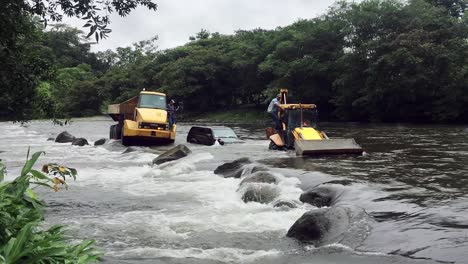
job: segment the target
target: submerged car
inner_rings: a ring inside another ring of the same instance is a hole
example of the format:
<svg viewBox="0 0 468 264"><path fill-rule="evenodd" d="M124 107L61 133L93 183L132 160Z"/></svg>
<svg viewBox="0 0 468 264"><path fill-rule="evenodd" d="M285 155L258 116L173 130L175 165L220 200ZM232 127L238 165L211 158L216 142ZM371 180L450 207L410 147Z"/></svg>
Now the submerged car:
<svg viewBox="0 0 468 264"><path fill-rule="evenodd" d="M223 126L217 126L207 127L193 126L190 130L187 136L187 142L197 144L207 145L209 146L213 145L217 142L222 145L232 143L242 143L243 141L239 139L235 133L231 128Z"/></svg>

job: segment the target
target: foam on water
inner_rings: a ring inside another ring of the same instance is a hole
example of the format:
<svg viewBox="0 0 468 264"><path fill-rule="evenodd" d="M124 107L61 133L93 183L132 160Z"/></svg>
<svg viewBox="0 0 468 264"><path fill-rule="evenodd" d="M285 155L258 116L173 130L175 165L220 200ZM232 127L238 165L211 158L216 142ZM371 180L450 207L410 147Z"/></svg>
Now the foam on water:
<svg viewBox="0 0 468 264"><path fill-rule="evenodd" d="M105 219L103 221L127 223L135 219L143 219L147 225L155 226L164 225L171 226L178 233L186 234L195 231L215 230L221 232L251 232L274 231L279 230L285 233L293 222L306 211L306 207L284 211L275 209L270 205L255 203L244 203L238 190L240 179L228 178L222 178L210 171L195 171L195 163L204 160L214 158L209 153L200 153L180 160L154 167L145 166L95 170L85 169L80 172L80 185L104 186L108 189L112 188L126 192L134 196L153 197L156 201L158 197L167 196L174 197L172 207L162 211L134 211ZM301 191L297 188L298 180L284 177L278 174L276 175L280 180L278 186L281 190L281 194L283 198L297 199ZM190 197L191 203L191 210L177 210L183 208L186 201L186 197Z"/></svg>
<svg viewBox="0 0 468 264"><path fill-rule="evenodd" d="M274 249L266 251L264 250L251 250L235 248L215 248L211 249L191 248L182 249L160 248L154 248L144 247L146 248L141 248L119 251L109 252L109 256L131 258L159 258L163 257L176 258L192 258L206 260L211 260L234 263L248 263L265 257L278 255L282 253Z"/></svg>
<svg viewBox="0 0 468 264"><path fill-rule="evenodd" d="M243 232L257 233L268 231L277 231L284 233L307 210L307 206L288 210L273 209L272 204L244 203L238 190L241 179L225 178L206 170L197 170L197 163L213 160L214 156L200 148L187 157L157 166L149 165L157 155L140 151L123 154L119 151L112 151L102 147L86 146L82 147L72 146L68 143L60 144L45 140L45 136L14 125L10 128L16 132L7 134L25 147L35 142L47 152L47 156L41 158L41 162L56 162L68 166L72 165L78 169L78 181L70 183L70 188L74 186L100 188L110 191L124 192L134 197L154 198L156 204L163 196L171 206L163 210L137 210L116 214L106 214L74 219L75 227L88 228L94 226L95 232L114 231L131 232L137 225L141 232L151 232L155 235L167 238L187 238L198 233L211 230L224 233ZM280 199L296 199L302 191L297 187L299 180L285 177L279 173L275 173L280 191ZM252 141L253 145L263 148L264 143Z"/></svg>

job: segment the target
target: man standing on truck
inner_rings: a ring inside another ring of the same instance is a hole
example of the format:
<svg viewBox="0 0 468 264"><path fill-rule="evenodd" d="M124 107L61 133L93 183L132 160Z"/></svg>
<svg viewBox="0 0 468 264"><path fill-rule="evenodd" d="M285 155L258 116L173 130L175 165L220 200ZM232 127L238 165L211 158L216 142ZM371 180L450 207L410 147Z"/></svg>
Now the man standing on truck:
<svg viewBox="0 0 468 264"><path fill-rule="evenodd" d="M175 102L172 98L168 105L167 110L168 113L169 129L172 130L172 128L175 123L175 113L178 109L178 106L176 109Z"/></svg>
<svg viewBox="0 0 468 264"><path fill-rule="evenodd" d="M271 115L274 122L276 131L278 131L282 130L282 128L281 123L279 119L278 114L280 110L283 110L280 105L281 94L277 94L277 96L271 100L271 101L267 109L267 112Z"/></svg>

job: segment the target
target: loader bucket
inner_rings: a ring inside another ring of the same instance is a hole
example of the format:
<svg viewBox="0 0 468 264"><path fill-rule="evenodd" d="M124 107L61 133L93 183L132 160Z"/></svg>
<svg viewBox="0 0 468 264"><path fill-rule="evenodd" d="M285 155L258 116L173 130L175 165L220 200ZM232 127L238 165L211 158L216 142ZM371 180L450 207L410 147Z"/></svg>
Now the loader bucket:
<svg viewBox="0 0 468 264"><path fill-rule="evenodd" d="M296 155L299 156L328 155L353 154L359 155L363 153L363 149L356 143L354 139L337 138L337 139L311 140L295 140L295 146Z"/></svg>

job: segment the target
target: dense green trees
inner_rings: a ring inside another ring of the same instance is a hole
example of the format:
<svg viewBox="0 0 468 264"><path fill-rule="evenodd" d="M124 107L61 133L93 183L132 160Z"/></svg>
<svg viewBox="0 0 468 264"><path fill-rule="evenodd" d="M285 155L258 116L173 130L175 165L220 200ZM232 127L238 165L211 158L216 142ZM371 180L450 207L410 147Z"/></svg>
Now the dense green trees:
<svg viewBox="0 0 468 264"><path fill-rule="evenodd" d="M363 121L468 122L468 64L468 19L466 0L439 1L433 0L411 0L407 2L392 0L369 0L358 3L338 2L325 14L312 20L301 20L287 27L268 30L237 31L234 35L224 35L203 29L194 35L186 45L162 51L155 48L156 38L106 52L91 53L77 30L62 27L46 32L35 29L36 35L29 36L43 48L32 51L43 55L37 57L44 69L31 77L36 86L34 105L35 116L79 116L95 114L109 103L119 102L134 96L143 88L162 91L184 103L187 111L208 111L248 104L264 109L267 101L281 88L289 88L292 101L317 103L322 117L331 119ZM59 102L45 103L48 98ZM24 71L28 71L26 61Z"/></svg>
<svg viewBox="0 0 468 264"><path fill-rule="evenodd" d="M84 20L84 27L89 28L88 37L94 35L96 41L106 36L111 31L108 27L110 13L117 12L120 16L125 16L138 6L144 6L154 11L157 6L150 0L106 1L52 0L6 0L1 3L0 14L0 89L2 93L0 97L0 120L8 119L23 120L33 117L37 117L37 113L33 113L33 107L43 104L34 102L34 99L41 98L43 94L38 95L36 89L46 87L39 85L41 81L50 79L55 67L73 67L81 63L100 64L89 51L89 45L83 44L79 41L77 31L73 29L58 30L56 34L52 31L44 35L42 27L47 26L48 21L58 22L62 20L63 15L77 17ZM106 70L96 66L95 70ZM52 59L50 55L59 55Z"/></svg>

